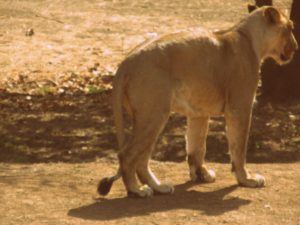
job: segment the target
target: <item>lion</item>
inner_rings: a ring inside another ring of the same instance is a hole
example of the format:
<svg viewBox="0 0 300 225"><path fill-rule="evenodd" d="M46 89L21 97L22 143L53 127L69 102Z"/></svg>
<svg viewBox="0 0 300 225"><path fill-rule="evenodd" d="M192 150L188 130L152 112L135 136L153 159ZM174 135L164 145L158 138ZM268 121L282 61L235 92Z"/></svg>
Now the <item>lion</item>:
<svg viewBox="0 0 300 225"><path fill-rule="evenodd" d="M120 149L118 156L119 162L119 169L116 175L103 178L98 185L98 192L103 195L107 195L114 181L121 177L126 188L128 196L145 197L151 196L155 193L162 194L170 194L174 192L174 186L161 183L150 169L149 164L151 153L160 134L166 124L171 112L179 113L187 117L186 149L191 181L214 182L216 178L215 172L205 166L206 142L209 120L213 116L224 116L226 121L226 130L232 167L239 185L247 187L265 187L265 178L257 173L254 177L246 170L246 152L253 105L258 84L260 66L264 59L272 58L280 65L285 64L291 61L298 45L292 32L294 24L275 7L263 7L254 11L230 29L219 31L212 31L202 28L168 34L151 39L135 48L120 65L116 73L113 85L113 107L117 137ZM132 119L132 130L129 140L125 142L123 115L123 107Z"/></svg>

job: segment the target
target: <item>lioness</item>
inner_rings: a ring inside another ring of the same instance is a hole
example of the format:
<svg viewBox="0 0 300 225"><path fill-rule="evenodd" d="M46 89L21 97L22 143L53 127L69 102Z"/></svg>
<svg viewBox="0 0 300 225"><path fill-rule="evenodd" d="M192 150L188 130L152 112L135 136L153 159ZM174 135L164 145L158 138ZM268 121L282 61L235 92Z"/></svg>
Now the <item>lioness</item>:
<svg viewBox="0 0 300 225"><path fill-rule="evenodd" d="M175 191L172 186L160 183L148 166L149 159L158 137L167 122L171 110L187 116L187 159L190 171L190 176L193 181L215 182L215 172L206 168L204 163L209 117L214 116L224 115L226 120L228 140L233 170L240 185L248 187L261 187L265 185L265 179L262 175L250 176L245 167L246 159L246 150L253 103L258 82L260 65L265 58L270 57L280 64L289 62L298 46L292 33L293 23L274 7L262 7L249 15L231 29L213 32L203 29L169 34L155 38L140 45L122 62L117 71L113 85L113 107L118 141L120 146L119 159L120 167L117 175L105 178L99 183L98 192L104 195L108 193L113 182L121 176L126 187L129 196L147 197L153 195L153 192L166 194ZM132 118L133 125L131 137L126 144L124 139L122 109L123 105ZM139 185L137 178L141 181L143 185Z"/></svg>

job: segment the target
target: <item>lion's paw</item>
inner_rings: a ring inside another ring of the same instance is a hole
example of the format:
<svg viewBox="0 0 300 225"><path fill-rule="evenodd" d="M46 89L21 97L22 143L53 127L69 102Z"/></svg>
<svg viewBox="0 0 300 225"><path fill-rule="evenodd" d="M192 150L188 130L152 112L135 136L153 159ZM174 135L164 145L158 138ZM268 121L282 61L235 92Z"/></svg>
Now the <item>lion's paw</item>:
<svg viewBox="0 0 300 225"><path fill-rule="evenodd" d="M255 188L257 188L264 187L266 182L265 183L265 179L262 175L256 174L254 178L248 178L245 180L243 180L239 181L239 185L246 187Z"/></svg>
<svg viewBox="0 0 300 225"><path fill-rule="evenodd" d="M171 185L166 184L162 184L160 185L159 185L155 187L153 187L154 191L159 194L170 194L174 193L174 187Z"/></svg>
<svg viewBox="0 0 300 225"><path fill-rule="evenodd" d="M190 173L191 180L195 182L211 183L215 182L216 178L216 174L214 170L203 168L202 169L198 169L195 173Z"/></svg>
<svg viewBox="0 0 300 225"><path fill-rule="evenodd" d="M147 185L144 185L140 187L139 188L137 191L128 191L128 197L141 198L145 198L153 196L153 192L152 188Z"/></svg>
<svg viewBox="0 0 300 225"><path fill-rule="evenodd" d="M215 182L216 178L216 174L214 170L209 169L206 174L204 174L203 178L204 182L208 183L212 183Z"/></svg>

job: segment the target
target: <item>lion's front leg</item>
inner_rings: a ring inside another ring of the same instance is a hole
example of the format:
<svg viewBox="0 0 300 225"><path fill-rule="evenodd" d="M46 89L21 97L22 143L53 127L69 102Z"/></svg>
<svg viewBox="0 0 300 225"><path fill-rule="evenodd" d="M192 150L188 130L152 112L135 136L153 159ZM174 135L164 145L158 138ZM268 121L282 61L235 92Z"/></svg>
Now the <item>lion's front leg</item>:
<svg viewBox="0 0 300 225"><path fill-rule="evenodd" d="M241 186L252 187L261 187L265 185L265 181L264 177L260 175L256 175L255 177L251 177L246 168L246 156L247 146L249 131L251 116L251 109L246 111L241 112L237 111L227 112L225 116L226 117L227 135L232 164L232 170L235 174L238 182Z"/></svg>
<svg viewBox="0 0 300 225"><path fill-rule="evenodd" d="M188 125L186 139L187 145L186 143L187 158L189 166L190 172L191 181L210 182L215 182L215 172L212 170L208 170L204 164L205 159L206 147L206 137L207 137L209 117L197 117L195 118L188 118Z"/></svg>

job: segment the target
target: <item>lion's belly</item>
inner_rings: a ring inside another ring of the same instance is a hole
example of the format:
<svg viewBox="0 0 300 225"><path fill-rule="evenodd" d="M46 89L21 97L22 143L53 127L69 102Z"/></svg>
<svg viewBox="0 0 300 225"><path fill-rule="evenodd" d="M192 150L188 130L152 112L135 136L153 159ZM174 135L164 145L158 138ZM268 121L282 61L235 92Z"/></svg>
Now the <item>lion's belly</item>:
<svg viewBox="0 0 300 225"><path fill-rule="evenodd" d="M197 116L218 116L223 115L224 111L225 103L225 93L224 93L213 86L208 85L193 89L189 87L184 87L183 88L181 84L181 88L177 88L174 93L172 101L172 111L188 116L196 117Z"/></svg>
<svg viewBox="0 0 300 225"><path fill-rule="evenodd" d="M223 115L224 111L224 101L220 102L211 102L210 104L204 103L199 102L199 104L193 104L185 99L177 99L173 101L172 107L172 111L185 115L189 117L208 116L218 116Z"/></svg>

